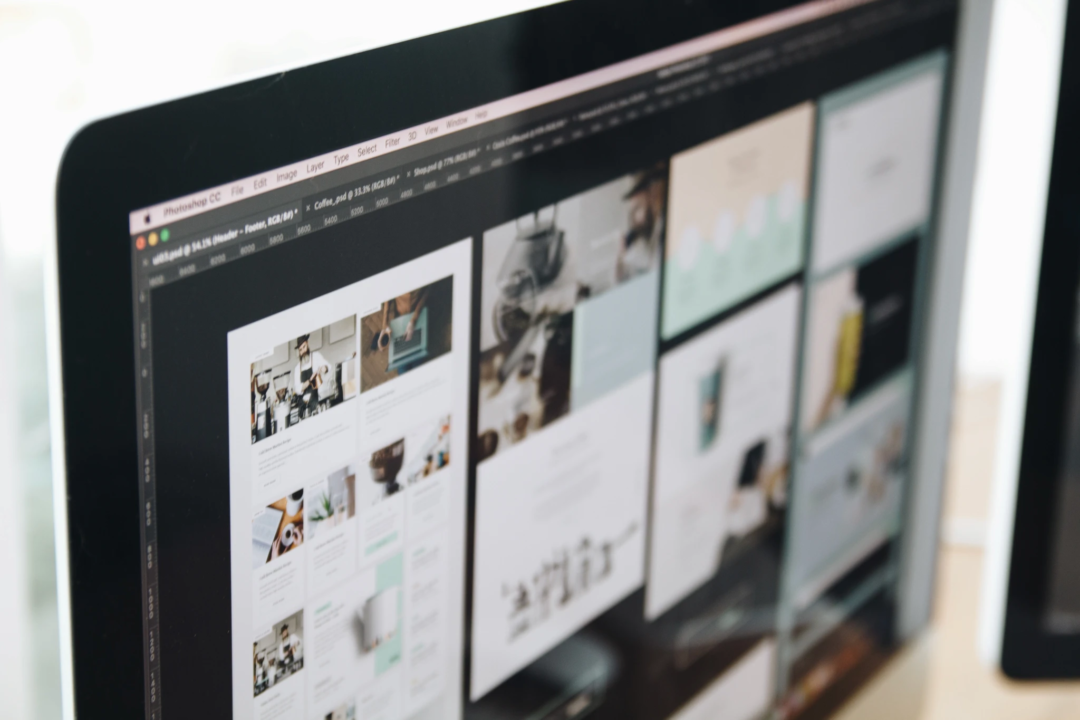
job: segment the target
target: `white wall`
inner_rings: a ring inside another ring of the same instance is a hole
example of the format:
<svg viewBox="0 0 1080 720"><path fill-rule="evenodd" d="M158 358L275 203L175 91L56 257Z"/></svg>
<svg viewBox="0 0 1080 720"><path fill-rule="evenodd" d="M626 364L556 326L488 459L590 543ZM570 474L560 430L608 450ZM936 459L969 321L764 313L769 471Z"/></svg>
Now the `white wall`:
<svg viewBox="0 0 1080 720"><path fill-rule="evenodd" d="M1066 0L996 0L991 39L975 195L973 201L967 278L965 288L959 355L960 372L979 377L1012 378L1024 360L1020 347L1026 332L1036 283L1060 63L1060 49Z"/></svg>

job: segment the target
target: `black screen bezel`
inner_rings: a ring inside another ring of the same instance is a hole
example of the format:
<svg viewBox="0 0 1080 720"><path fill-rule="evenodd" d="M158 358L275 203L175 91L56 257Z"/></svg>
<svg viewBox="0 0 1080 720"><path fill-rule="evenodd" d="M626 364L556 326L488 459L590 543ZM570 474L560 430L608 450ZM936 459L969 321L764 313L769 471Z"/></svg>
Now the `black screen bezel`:
<svg viewBox="0 0 1080 720"><path fill-rule="evenodd" d="M143 717L145 712L144 645L137 434L135 346L129 213L136 209L212 187L593 70L797 4L799 0L760 0L733 2L630 0L576 0L330 61L104 119L83 128L70 142L58 172L56 254L66 487L68 573L70 581L73 700L78 716ZM343 89L362 85L364 92L348 93Z"/></svg>
<svg viewBox="0 0 1080 720"><path fill-rule="evenodd" d="M1073 130L1080 121L1080 10L1074 4L1067 12L1056 123L1033 334L1010 563L1000 665L1006 676L1020 680L1080 678L1080 635L1063 635L1050 632L1046 620L1057 524L1058 492L1067 431L1066 418L1073 356L1076 351L1077 294L1080 289L1080 246L1077 242L1076 208L1080 197L1080 177L1075 160L1080 152L1080 141Z"/></svg>

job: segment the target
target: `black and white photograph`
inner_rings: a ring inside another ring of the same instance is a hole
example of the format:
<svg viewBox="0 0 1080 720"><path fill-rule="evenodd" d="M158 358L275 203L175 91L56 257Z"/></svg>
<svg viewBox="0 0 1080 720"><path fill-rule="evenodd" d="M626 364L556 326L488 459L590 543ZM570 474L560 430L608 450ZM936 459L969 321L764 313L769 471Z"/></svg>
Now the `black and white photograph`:
<svg viewBox="0 0 1080 720"><path fill-rule="evenodd" d="M356 316L349 317L290 339L267 351L251 363L251 443L255 444L356 397L359 386L356 339Z"/></svg>
<svg viewBox="0 0 1080 720"><path fill-rule="evenodd" d="M253 650L254 682L254 693L256 697L304 669L303 628L303 611L301 610L274 625L269 631L255 640Z"/></svg>

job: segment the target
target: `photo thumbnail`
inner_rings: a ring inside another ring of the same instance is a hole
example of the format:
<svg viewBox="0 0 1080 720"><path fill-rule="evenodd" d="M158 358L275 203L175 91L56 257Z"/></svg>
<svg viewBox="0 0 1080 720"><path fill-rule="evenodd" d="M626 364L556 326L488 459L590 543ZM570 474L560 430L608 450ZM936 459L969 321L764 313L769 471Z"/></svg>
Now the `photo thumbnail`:
<svg viewBox="0 0 1080 720"><path fill-rule="evenodd" d="M823 96L819 104L820 116L816 157L811 269L818 275L851 263L927 224L931 216L940 128L942 93L948 81L948 59L944 53L933 52Z"/></svg>
<svg viewBox="0 0 1080 720"><path fill-rule="evenodd" d="M448 414L415 427L403 437L371 452L368 459L369 479L363 483L362 504L368 508L431 476L450 464L450 441L451 419Z"/></svg>
<svg viewBox="0 0 1080 720"><path fill-rule="evenodd" d="M345 603L344 616L348 618L351 631L348 635L351 650L358 657L374 654L374 676L383 674L400 663L403 656L403 625L405 620L404 565L403 555L398 554L365 571L360 584L348 587L346 595L340 596L340 601Z"/></svg>
<svg viewBox="0 0 1080 720"><path fill-rule="evenodd" d="M393 585L379 590L366 599L357 607L355 615L355 625L360 647L363 653L370 652L393 640L400 629L402 600L400 585Z"/></svg>
<svg viewBox="0 0 1080 720"><path fill-rule="evenodd" d="M667 167L663 164L623 177L485 232L483 244L478 451L481 461L651 369L655 351L653 338L658 304L660 253L665 227Z"/></svg>
<svg viewBox="0 0 1080 720"><path fill-rule="evenodd" d="M251 386L251 436L253 445L357 396L358 377L355 315L349 317L284 342L256 358L250 366Z"/></svg>
<svg viewBox="0 0 1080 720"><path fill-rule="evenodd" d="M722 392L727 356L722 356L717 361L715 367L710 368L698 378L699 400L699 452L705 452L712 446L719 436L722 399Z"/></svg>
<svg viewBox="0 0 1080 720"><path fill-rule="evenodd" d="M253 564L254 569L273 560L301 546L304 541L304 490L301 488L274 502L256 513L252 522Z"/></svg>
<svg viewBox="0 0 1080 720"><path fill-rule="evenodd" d="M665 252L662 337L670 339L799 271L802 261L803 238L806 222L813 140L814 108L809 101L675 155L671 160L669 210L670 227Z"/></svg>
<svg viewBox="0 0 1080 720"><path fill-rule="evenodd" d="M254 693L256 697L303 669L304 662L303 653L303 611L301 610L274 625L270 630L255 640L253 652L254 678Z"/></svg>
<svg viewBox="0 0 1080 720"><path fill-rule="evenodd" d="M319 715L317 720L357 720L357 710L355 701L349 701L338 706L329 712Z"/></svg>
<svg viewBox="0 0 1080 720"><path fill-rule="evenodd" d="M760 545L782 525L787 502L790 449L802 292L798 285L792 283L664 354L660 359L648 582L646 588L646 617L653 619L668 611L742 554Z"/></svg>
<svg viewBox="0 0 1080 720"><path fill-rule="evenodd" d="M817 434L806 444L797 474L794 532L789 562L793 601L798 609L805 608L826 589L887 541L900 521L904 481L909 472L908 443L911 408L912 374L906 371L884 384L827 429Z"/></svg>
<svg viewBox="0 0 1080 720"><path fill-rule="evenodd" d="M351 465L336 470L314 484L308 491L309 500L307 509L308 537L313 540L321 533L342 525L345 521L354 517L356 510L356 469Z"/></svg>
<svg viewBox="0 0 1080 720"><path fill-rule="evenodd" d="M858 266L844 269L818 283L813 290L809 315L802 416L803 427L811 432L840 415L852 404L878 384L906 365L910 355L911 331L918 253L918 238L913 238Z"/></svg>
<svg viewBox="0 0 1080 720"><path fill-rule="evenodd" d="M555 615L556 611L577 603L592 590L602 587L606 579L614 573L618 562L633 562L621 551L641 529L633 522L613 537L593 537L585 533L573 543L552 548L548 556L536 566L521 568L526 571L522 576L503 583L502 594L506 616L506 641L511 642L542 625Z"/></svg>
<svg viewBox="0 0 1080 720"><path fill-rule="evenodd" d="M361 318L361 392L366 392L450 352L452 335L453 276L448 277L382 302L379 310Z"/></svg>
<svg viewBox="0 0 1080 720"><path fill-rule="evenodd" d="M448 414L433 421L416 427L405 437L405 454L404 471L406 483L411 486L431 476L436 472L450 464L450 441L451 419Z"/></svg>

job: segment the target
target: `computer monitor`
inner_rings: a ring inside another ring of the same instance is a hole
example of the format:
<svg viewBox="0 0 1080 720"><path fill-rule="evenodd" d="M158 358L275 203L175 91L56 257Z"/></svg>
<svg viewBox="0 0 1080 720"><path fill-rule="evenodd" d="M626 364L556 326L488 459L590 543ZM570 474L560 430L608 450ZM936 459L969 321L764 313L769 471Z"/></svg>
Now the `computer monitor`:
<svg viewBox="0 0 1080 720"><path fill-rule="evenodd" d="M958 13L954 0L829 0L728 3L576 0L104 119L80 131L66 152L58 185L57 309L66 535L61 557L70 592L71 707L82 716L285 718L731 718L827 716L927 620L954 337L957 244L938 231Z"/></svg>
<svg viewBox="0 0 1080 720"><path fill-rule="evenodd" d="M1037 287L1032 296L1020 295L1015 299L1026 330L1013 375L1007 378L999 445L995 460L998 465L980 624L980 642L983 659L1014 680L1077 679L1080 675L1080 568L1077 562L1076 542L1080 519L1080 479L1077 474L1080 395L1077 310L1080 290L1080 255L1077 251L1075 209L1080 180L1076 171L1077 144L1072 131L1080 117L1080 10L1063 2L1045 15L1043 31L1053 63L1056 96L1048 88L1046 103L1048 121L1056 102L1056 131L1045 139L1047 165L1033 165L1046 172L1035 181L1036 193L1016 210L1030 215L1031 228L1042 231L1041 257L1034 265Z"/></svg>

